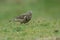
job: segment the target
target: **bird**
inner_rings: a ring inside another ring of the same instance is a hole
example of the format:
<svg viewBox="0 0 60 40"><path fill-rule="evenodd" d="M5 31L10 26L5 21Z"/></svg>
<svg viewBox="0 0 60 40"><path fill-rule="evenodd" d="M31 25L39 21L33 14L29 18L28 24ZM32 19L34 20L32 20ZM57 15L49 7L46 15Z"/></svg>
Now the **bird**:
<svg viewBox="0 0 60 40"><path fill-rule="evenodd" d="M29 11L25 12L25 13L15 17L13 20L13 21L18 22L22 23L20 24L24 23L24 24L29 22L31 20L32 16L32 11Z"/></svg>

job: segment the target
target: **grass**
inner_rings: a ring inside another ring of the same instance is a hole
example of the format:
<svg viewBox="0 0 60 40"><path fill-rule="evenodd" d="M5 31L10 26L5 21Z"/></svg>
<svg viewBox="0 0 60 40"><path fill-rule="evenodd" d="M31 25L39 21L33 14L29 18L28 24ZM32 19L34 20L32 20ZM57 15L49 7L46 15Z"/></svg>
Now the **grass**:
<svg viewBox="0 0 60 40"><path fill-rule="evenodd" d="M44 38L45 37L45 38L48 38L48 37L56 37L56 36L60 36L60 14L59 15L60 11L59 11L60 9L59 8L60 8L59 2L58 1L52 1L52 0L51 1L47 1L47 0L44 2L44 5L43 5L43 2L40 1L39 0L35 2L25 2L25 4L15 4L15 3L12 3L12 4L4 4L2 3L2 4L0 4L0 40L40 40L40 38ZM26 12L26 11L28 11L28 10L32 10L33 13L33 15L32 15L32 19L30 20L31 21L25 24L21 24L19 22L9 22L9 19L11 19L14 18L16 16L20 15L22 13ZM58 32L55 32L55 30L58 30ZM41 39L44 40L44 39ZM54 3L55 3L55 4ZM56 3L57 3L57 4ZM58 4L58 5L57 4ZM45 5L45 6L44 6Z"/></svg>
<svg viewBox="0 0 60 40"><path fill-rule="evenodd" d="M37 20L31 20L29 23L25 24L20 24L15 22L13 23L14 22L9 23L9 22L4 23L4 25L1 25L0 28L0 36L1 38L0 39L3 40L18 40L16 39L21 40L29 40L27 39L32 40L33 40L37 38L38 37L39 38L40 37L44 38L42 37L48 37L46 38L51 37L55 36L53 37L58 36L60 35L60 33L59 27L60 29L59 25L60 27L60 25L56 23L59 23L59 21L46 19L47 18L40 17L42 18L37 18ZM59 29L59 31L59 32L53 32L57 29L58 31Z"/></svg>

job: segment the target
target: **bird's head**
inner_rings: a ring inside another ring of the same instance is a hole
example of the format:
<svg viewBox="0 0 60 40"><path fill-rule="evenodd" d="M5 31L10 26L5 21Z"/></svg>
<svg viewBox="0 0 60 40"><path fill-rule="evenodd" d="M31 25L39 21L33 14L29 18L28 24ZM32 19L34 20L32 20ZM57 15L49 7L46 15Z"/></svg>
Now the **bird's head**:
<svg viewBox="0 0 60 40"><path fill-rule="evenodd" d="M32 15L32 11L31 10L27 12L28 15Z"/></svg>

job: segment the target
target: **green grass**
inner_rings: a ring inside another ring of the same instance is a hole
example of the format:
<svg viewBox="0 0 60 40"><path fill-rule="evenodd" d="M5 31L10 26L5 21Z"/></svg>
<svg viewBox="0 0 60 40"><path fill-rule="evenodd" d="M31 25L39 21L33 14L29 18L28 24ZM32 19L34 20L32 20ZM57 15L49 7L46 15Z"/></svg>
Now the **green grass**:
<svg viewBox="0 0 60 40"><path fill-rule="evenodd" d="M60 6L59 2L55 0L56 1L52 0L54 1L50 0L52 1L45 0L44 2L40 0L39 2L39 0L35 2L31 1L33 2L29 1L31 2L27 1L26 1L24 5L24 3L22 4L18 4L14 3L10 4L2 4L4 3L0 4L0 40L38 40L40 38L48 37L46 38L51 37L53 37L60 36L60 13L59 9L60 11ZM14 17L19 15L29 10L33 10L31 11L33 12L31 21L25 24L21 24L18 22L9 22L9 19L15 18ZM56 30L58 30L58 32L53 32ZM44 4L43 5L43 3L44 3Z"/></svg>
<svg viewBox="0 0 60 40"><path fill-rule="evenodd" d="M26 40L30 39L28 40L33 40L37 38L38 37L39 38L40 37L44 38L42 37L48 37L46 38L51 37L55 36L53 37L58 36L60 35L60 29L59 25L60 27L59 23L60 21L52 20L51 20L41 17L42 18L37 18L37 20L35 20L35 19L30 21L30 22L26 24L22 24L14 22L15 23L11 22L12 23L7 22L1 25L0 28L0 34L1 40ZM54 32L55 30L59 30L59 32ZM4 38L5 39L3 39L3 38Z"/></svg>

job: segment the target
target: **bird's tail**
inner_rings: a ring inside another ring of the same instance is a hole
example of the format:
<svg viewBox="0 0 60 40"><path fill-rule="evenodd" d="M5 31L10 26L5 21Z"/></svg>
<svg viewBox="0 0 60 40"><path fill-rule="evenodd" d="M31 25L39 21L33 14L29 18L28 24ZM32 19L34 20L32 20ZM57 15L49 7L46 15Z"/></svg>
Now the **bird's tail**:
<svg viewBox="0 0 60 40"><path fill-rule="evenodd" d="M15 20L15 18L11 19L9 19L9 22L14 22Z"/></svg>

